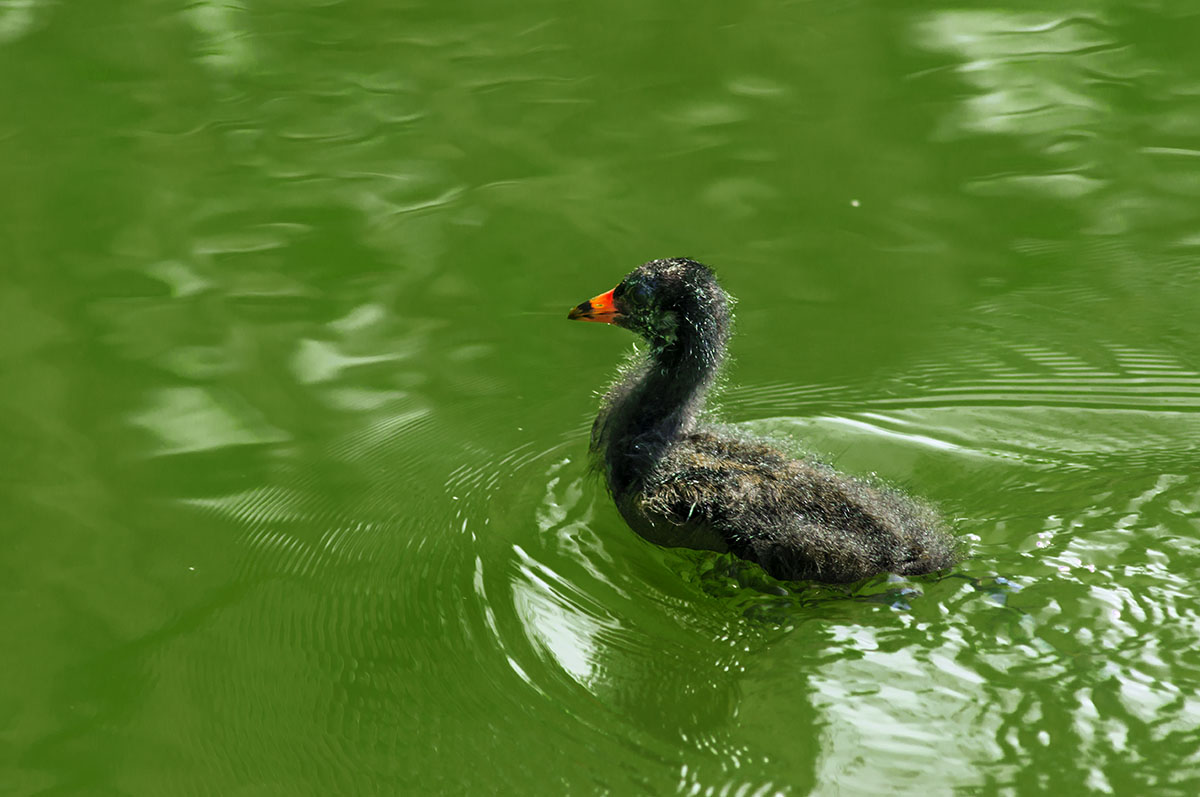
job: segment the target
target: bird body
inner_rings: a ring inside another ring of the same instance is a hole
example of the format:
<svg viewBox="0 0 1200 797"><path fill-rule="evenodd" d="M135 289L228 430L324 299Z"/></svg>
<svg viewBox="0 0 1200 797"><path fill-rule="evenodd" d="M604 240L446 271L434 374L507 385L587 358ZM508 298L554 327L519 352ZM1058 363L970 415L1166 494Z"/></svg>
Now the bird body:
<svg viewBox="0 0 1200 797"><path fill-rule="evenodd" d="M607 393L592 432L591 445L620 513L635 531L657 545L727 551L758 564L779 579L845 583L883 572L915 575L947 568L959 559L957 544L933 509L894 490L842 475L815 460L791 458L768 443L700 422L705 397L723 361L731 328L730 300L708 266L683 258L647 262L630 273L616 288L574 308L568 318L610 323L636 331L649 343L649 353L625 371Z"/></svg>

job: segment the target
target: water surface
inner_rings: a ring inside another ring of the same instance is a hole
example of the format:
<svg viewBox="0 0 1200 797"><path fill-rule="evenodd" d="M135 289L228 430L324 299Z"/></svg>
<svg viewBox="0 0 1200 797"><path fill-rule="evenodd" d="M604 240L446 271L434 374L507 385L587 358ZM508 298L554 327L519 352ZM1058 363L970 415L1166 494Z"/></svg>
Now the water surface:
<svg viewBox="0 0 1200 797"><path fill-rule="evenodd" d="M62 4L31 0L1 4L0 281L4 528L0 782L12 794L650 793L727 794L1194 794L1200 787L1200 604L1192 582L1200 567L1200 227L1199 15L1184 4L1103 2L948 6L924 3L527 4L336 2ZM624 331L565 322L565 311L647 259L675 254L712 262L738 301L734 360L717 404L720 416L934 500L971 544L971 559L941 578L877 579L850 589L779 583L724 556L655 548L629 533L586 464L586 439L597 396L632 341Z"/></svg>

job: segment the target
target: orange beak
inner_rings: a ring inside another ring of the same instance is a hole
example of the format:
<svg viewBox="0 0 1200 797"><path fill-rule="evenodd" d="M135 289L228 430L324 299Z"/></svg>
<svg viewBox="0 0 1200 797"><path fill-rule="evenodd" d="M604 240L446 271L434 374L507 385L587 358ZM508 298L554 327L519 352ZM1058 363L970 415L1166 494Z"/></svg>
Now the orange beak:
<svg viewBox="0 0 1200 797"><path fill-rule="evenodd" d="M615 306L612 289L572 308L568 315L568 320L580 320L604 323L614 323L622 317Z"/></svg>

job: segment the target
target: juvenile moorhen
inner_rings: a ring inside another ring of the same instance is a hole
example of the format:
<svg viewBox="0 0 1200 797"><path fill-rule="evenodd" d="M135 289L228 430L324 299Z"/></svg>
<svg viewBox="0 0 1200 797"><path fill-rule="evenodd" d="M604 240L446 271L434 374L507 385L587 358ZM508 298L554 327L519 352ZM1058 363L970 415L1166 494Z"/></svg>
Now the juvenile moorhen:
<svg viewBox="0 0 1200 797"><path fill-rule="evenodd" d="M893 490L842 475L818 462L790 457L763 442L739 436L727 429L698 423L706 395L723 361L731 325L730 299L707 266L683 257L650 261L633 270L615 288L573 308L567 318L613 324L635 331L649 343L649 353L624 370L605 396L592 431L591 444L621 514L633 529L655 544L726 551L759 564L776 579L848 583L882 572L917 575L948 568L960 559L960 548L934 510Z"/></svg>

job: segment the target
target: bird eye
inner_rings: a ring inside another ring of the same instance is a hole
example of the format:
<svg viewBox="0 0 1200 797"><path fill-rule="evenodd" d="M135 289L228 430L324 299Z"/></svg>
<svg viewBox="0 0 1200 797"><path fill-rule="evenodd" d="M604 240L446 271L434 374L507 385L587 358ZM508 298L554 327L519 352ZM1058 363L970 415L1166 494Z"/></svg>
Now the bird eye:
<svg viewBox="0 0 1200 797"><path fill-rule="evenodd" d="M653 292L650 285L642 281L621 282L613 291L613 298L631 307L644 306L649 304Z"/></svg>

